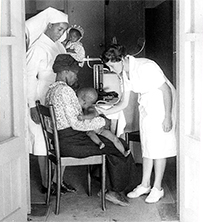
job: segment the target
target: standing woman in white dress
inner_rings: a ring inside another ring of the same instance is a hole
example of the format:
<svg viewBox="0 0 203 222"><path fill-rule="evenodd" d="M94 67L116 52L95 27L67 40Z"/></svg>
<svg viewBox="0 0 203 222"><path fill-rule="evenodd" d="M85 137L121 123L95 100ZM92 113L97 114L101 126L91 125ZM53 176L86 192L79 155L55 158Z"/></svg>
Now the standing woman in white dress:
<svg viewBox="0 0 203 222"><path fill-rule="evenodd" d="M124 83L124 93L122 101L119 104L108 110L101 110L106 115L111 114L119 111L123 109L128 105L130 92L131 91L138 93L139 113L139 119L143 165L143 171L141 184L137 186L134 190L126 195L130 198L136 198L144 194L149 194L145 200L148 203L154 203L160 200L164 195L164 191L162 187L162 181L165 170L167 157L171 157L176 156L176 100L175 89L166 77L161 69L154 61L144 58L136 58L126 54L124 47L119 45L111 45L102 55L103 62L114 72L122 78ZM155 179L152 188L150 182L153 166L155 171Z"/></svg>
<svg viewBox="0 0 203 222"><path fill-rule="evenodd" d="M53 8L49 7L26 21L25 23L27 50L26 56L27 64L27 95L29 122L28 121L29 135L29 143L30 153L38 156L39 165L41 174L42 182L42 190L47 187L46 174L46 147L39 119L35 105L35 100L40 100L41 104L44 104L45 100L45 95L48 90L49 85L54 82L56 76L52 70L52 66L57 55L63 53L67 53L64 47L61 42L65 39L60 39L61 37L68 28L68 15L64 13ZM46 189L43 190L46 192Z"/></svg>

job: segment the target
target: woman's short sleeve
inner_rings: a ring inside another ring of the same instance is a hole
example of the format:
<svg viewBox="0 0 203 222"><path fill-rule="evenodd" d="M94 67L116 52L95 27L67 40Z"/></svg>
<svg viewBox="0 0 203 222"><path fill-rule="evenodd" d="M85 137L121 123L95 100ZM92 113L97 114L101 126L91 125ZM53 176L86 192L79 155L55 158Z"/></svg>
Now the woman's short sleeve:
<svg viewBox="0 0 203 222"><path fill-rule="evenodd" d="M165 77L163 72L159 66L156 63L152 62L148 62L141 65L138 70L138 76L140 89L140 93L145 93L158 88L165 82Z"/></svg>

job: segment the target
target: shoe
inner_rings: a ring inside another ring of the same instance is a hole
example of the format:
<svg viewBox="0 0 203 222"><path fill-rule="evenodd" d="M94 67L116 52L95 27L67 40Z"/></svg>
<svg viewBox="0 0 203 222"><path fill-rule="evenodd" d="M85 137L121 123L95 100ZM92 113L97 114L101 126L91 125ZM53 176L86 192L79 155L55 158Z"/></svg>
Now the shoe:
<svg viewBox="0 0 203 222"><path fill-rule="evenodd" d="M146 194L150 193L151 187L146 188L141 185L138 185L135 189L127 194L127 197L132 198L136 198L144 194Z"/></svg>
<svg viewBox="0 0 203 222"><path fill-rule="evenodd" d="M48 192L48 188L44 187L46 186L41 185L41 193L44 194Z"/></svg>
<svg viewBox="0 0 203 222"><path fill-rule="evenodd" d="M101 197L101 189L97 194L98 197ZM105 195L107 193L107 189L105 189Z"/></svg>
<svg viewBox="0 0 203 222"><path fill-rule="evenodd" d="M65 183L65 186L64 184L64 180L61 185L61 194L65 194L69 192L73 192L73 189L75 193L76 192L75 188L72 187L72 186ZM51 195L56 196L57 190L57 184L53 182L51 186Z"/></svg>
<svg viewBox="0 0 203 222"><path fill-rule="evenodd" d="M154 186L151 190L150 194L148 196L145 200L145 202L150 203L155 203L159 201L164 195L164 191L163 189L159 190L155 187Z"/></svg>
<svg viewBox="0 0 203 222"><path fill-rule="evenodd" d="M51 194L52 196L56 196L57 190L57 184L53 182L51 186ZM61 186L61 194L66 194L68 191L64 188Z"/></svg>
<svg viewBox="0 0 203 222"><path fill-rule="evenodd" d="M68 184L64 181L62 181L61 188L62 190L62 188L66 190L67 192L71 192L76 193L77 191L72 185Z"/></svg>
<svg viewBox="0 0 203 222"><path fill-rule="evenodd" d="M122 207L129 206L129 202L119 193L111 191L110 191L106 193L105 198L107 200L117 205L124 206Z"/></svg>
<svg viewBox="0 0 203 222"><path fill-rule="evenodd" d="M102 149L105 147L105 144L101 142L99 142L99 148Z"/></svg>

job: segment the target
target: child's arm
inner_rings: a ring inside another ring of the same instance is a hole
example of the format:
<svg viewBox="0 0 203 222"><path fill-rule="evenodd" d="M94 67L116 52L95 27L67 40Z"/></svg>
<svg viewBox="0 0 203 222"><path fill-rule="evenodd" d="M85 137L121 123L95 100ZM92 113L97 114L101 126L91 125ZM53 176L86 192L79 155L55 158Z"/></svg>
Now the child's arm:
<svg viewBox="0 0 203 222"><path fill-rule="evenodd" d="M104 115L104 114L99 111L101 110L98 110L95 108L98 114L98 116L103 117L105 120L106 118L106 120L108 124L107 123L104 127L104 129L109 130L110 130L111 124L111 120L110 119L105 116L107 115Z"/></svg>
<svg viewBox="0 0 203 222"><path fill-rule="evenodd" d="M96 111L95 107L92 106L92 107L87 108L89 109L83 110L83 114L80 114L78 117L79 120L93 119L95 117L99 116L97 110Z"/></svg>
<svg viewBox="0 0 203 222"><path fill-rule="evenodd" d="M76 53L75 50L76 49L66 48L66 52L69 53Z"/></svg>

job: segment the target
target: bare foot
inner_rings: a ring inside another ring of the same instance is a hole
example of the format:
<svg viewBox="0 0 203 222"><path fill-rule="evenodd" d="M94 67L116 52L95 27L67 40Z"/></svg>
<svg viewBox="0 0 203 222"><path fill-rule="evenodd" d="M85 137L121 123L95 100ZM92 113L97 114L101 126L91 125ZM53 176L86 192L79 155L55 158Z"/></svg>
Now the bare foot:
<svg viewBox="0 0 203 222"><path fill-rule="evenodd" d="M101 142L99 144L99 148L102 149L105 147L105 144Z"/></svg>
<svg viewBox="0 0 203 222"><path fill-rule="evenodd" d="M124 151L124 156L127 157L130 153L131 152L130 149L126 151Z"/></svg>
<svg viewBox="0 0 203 222"><path fill-rule="evenodd" d="M108 191L106 194L105 199L113 203L118 205L122 206L126 207L124 206L129 206L129 203L127 199L125 198L119 193L112 191Z"/></svg>

